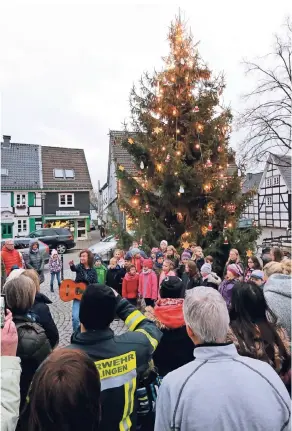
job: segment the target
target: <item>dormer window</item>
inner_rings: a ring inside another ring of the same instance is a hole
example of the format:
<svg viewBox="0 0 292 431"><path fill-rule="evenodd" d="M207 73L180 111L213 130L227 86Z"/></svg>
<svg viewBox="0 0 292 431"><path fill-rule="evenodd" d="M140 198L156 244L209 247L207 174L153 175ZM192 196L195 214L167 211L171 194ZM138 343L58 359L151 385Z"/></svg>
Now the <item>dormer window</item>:
<svg viewBox="0 0 292 431"><path fill-rule="evenodd" d="M54 169L54 177L57 179L74 179L75 177L75 173L73 169Z"/></svg>

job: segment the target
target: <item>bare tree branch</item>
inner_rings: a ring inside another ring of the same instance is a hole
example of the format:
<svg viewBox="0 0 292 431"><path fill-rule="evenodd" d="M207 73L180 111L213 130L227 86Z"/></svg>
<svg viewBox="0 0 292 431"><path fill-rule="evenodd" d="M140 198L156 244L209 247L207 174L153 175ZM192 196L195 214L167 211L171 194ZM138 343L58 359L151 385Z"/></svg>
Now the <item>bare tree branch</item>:
<svg viewBox="0 0 292 431"><path fill-rule="evenodd" d="M274 51L258 59L258 61L245 61L246 70L246 74L255 76L257 80L257 84L253 90L242 97L248 105L244 110L237 118L237 126L246 131L245 137L243 141L240 145L240 157L242 164L247 165L252 162L261 162L266 160L272 152L281 155L287 155L291 150L292 124L292 48L291 40L292 36L292 24L289 17L285 24L286 33L284 37L275 34Z"/></svg>

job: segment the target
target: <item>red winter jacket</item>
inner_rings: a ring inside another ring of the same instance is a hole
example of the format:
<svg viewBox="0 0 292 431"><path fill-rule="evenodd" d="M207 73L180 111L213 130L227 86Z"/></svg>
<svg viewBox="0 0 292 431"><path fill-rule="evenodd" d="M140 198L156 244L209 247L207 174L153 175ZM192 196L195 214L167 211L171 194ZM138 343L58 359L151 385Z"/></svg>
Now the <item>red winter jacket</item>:
<svg viewBox="0 0 292 431"><path fill-rule="evenodd" d="M20 254L16 249L10 250L7 249L5 245L4 245L1 252L1 258L5 266L6 275L8 276L10 274L12 266L16 265L20 268L23 268L22 258Z"/></svg>
<svg viewBox="0 0 292 431"><path fill-rule="evenodd" d="M138 294L139 278L139 274L132 275L129 273L127 273L124 278L123 280L122 287L122 297L130 299L137 298Z"/></svg>
<svg viewBox="0 0 292 431"><path fill-rule="evenodd" d="M137 272L140 274L142 270L143 266L143 260L145 260L141 257L139 258L135 258L133 257L131 262L135 267Z"/></svg>
<svg viewBox="0 0 292 431"><path fill-rule="evenodd" d="M156 273L152 270L150 272L146 274L142 272L139 276L139 294L145 298L156 300L157 300L158 292L158 282ZM148 277L146 289L146 291L144 294L144 281L145 277Z"/></svg>

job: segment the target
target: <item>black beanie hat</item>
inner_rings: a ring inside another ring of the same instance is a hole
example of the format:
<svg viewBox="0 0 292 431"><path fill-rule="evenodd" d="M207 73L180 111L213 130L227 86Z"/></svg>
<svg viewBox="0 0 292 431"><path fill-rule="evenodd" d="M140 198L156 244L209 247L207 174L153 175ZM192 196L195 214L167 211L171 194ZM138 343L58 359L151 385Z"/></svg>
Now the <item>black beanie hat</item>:
<svg viewBox="0 0 292 431"><path fill-rule="evenodd" d="M160 289L160 294L161 298L181 298L184 296L183 293L183 284L182 280L178 277L176 276L167 276L162 282Z"/></svg>
<svg viewBox="0 0 292 431"><path fill-rule="evenodd" d="M115 295L111 288L107 286L99 284L90 284L86 289L81 299L80 305L79 318L80 321L84 326L86 330L106 329L115 318L117 304Z"/></svg>

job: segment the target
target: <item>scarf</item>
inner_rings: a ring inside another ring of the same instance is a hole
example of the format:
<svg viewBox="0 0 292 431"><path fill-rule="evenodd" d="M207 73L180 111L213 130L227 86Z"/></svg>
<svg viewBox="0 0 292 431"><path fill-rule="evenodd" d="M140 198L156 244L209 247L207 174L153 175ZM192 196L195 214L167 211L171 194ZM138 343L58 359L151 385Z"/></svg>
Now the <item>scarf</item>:
<svg viewBox="0 0 292 431"><path fill-rule="evenodd" d="M184 299L178 298L164 298L162 299L158 299L154 308L154 314L157 319L167 328L171 329L175 329L186 325L185 324L183 313L183 305Z"/></svg>

